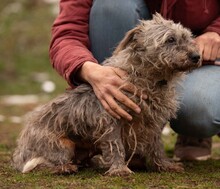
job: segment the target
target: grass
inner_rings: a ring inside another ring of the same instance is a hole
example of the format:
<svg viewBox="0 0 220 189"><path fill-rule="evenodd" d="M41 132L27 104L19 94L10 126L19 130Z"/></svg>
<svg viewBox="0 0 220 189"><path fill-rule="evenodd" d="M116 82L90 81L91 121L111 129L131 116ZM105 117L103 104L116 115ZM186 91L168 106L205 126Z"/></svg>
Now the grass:
<svg viewBox="0 0 220 189"><path fill-rule="evenodd" d="M24 175L13 170L8 166L9 157L8 154L1 154L1 162L0 175L1 181L5 181L0 184L1 188L57 188L65 188L92 189L92 188L96 189L100 188L101 189L107 188L111 189L116 188L132 188L136 189L147 188L208 188L216 188L220 187L219 178L220 174L215 170L220 168L220 163L216 161L211 160L206 162L195 163L191 164L189 163L185 165L185 173L160 173L136 172L134 175L122 178L118 177L108 177L101 175L102 172L96 171L90 169L82 170L77 175L65 176L54 176L49 173L45 172L37 172Z"/></svg>
<svg viewBox="0 0 220 189"><path fill-rule="evenodd" d="M121 188L125 189L129 188L133 189L150 188L206 188L216 188L220 187L219 177L220 173L216 171L220 168L220 162L216 160L210 160L205 162L189 163L185 164L185 173L163 173L141 172L137 172L133 175L126 177L122 178L118 177L107 177L102 175L103 172L93 170L89 169L81 170L77 175L65 176L58 176L52 175L47 172L36 172L28 174L22 174L15 171L8 165L9 159L9 155L6 149L2 149L1 156L0 163L1 161L0 176L1 181L0 186L2 188L46 188L54 188L61 189L65 188L92 189L92 188L97 189L114 189Z"/></svg>
<svg viewBox="0 0 220 189"><path fill-rule="evenodd" d="M43 99L38 103L43 103L55 95L63 91L67 86L63 79L53 70L49 62L48 53L48 49L50 38L50 31L55 15L51 14L51 5L44 3L40 0L0 0L0 50L1 54L0 63L0 116L5 117L0 122L0 189L17 189L22 188L29 189L43 189L47 188L62 189L74 188L81 189L144 189L151 188L155 189L160 188L164 189L179 188L193 188L197 189L210 188L220 188L220 160L217 159L220 157L220 139L214 136L213 159L202 162L185 162L185 173L156 173L144 171L136 171L134 175L122 178L118 177L109 177L103 176L103 170L82 169L77 175L63 176L56 176L44 171L27 174L22 174L16 171L11 167L10 162L11 154L15 147L16 140L22 128L20 121L13 121L12 117L20 118L39 104L28 104L19 106L5 104L2 100L2 95L21 94L36 94ZM46 94L41 88L42 82L36 79L36 75L42 74L46 75L46 79L53 81L56 85L56 90L50 94ZM172 132L169 136L163 136L166 153L172 158L176 135Z"/></svg>
<svg viewBox="0 0 220 189"><path fill-rule="evenodd" d="M13 169L10 164L11 155L15 147L16 139L22 128L22 123L14 123L9 120L10 116L22 116L27 112L31 110L39 104L31 104L20 106L7 105L0 101L0 113L5 116L5 120L0 123L0 188L8 188L13 189L21 188L34 189L32 188L41 189L49 188L60 189L74 188L81 189L134 189L161 188L166 189L175 188L193 188L197 189L210 188L220 188L220 182L219 180L220 176L220 160L218 160L219 155L219 144L220 140L218 137L214 137L214 146L218 146L213 148L213 159L202 162L184 162L185 172L181 173L157 173L137 170L133 175L124 178L116 177L109 177L103 176L103 170L94 170L89 168L80 170L76 175L64 176L60 176L54 175L46 171L38 171L28 174L22 174ZM173 133L163 137L166 152L168 156L172 157L173 153L173 148L177 134ZM43 103L46 100L42 100Z"/></svg>
<svg viewBox="0 0 220 189"><path fill-rule="evenodd" d="M91 170L87 170L80 173L76 176L52 176L48 174L42 173L34 173L27 175L16 174L13 178L14 173L10 174L6 173L7 179L7 183L6 188L20 188L58 188L56 189L69 188L99 189L110 188L114 189L121 188L131 188L135 189L154 188L210 188L215 188L219 187L219 174L212 174L215 176L211 178L207 177L202 179L194 174L185 174L180 176L176 174L166 174L144 173L137 173L133 176L125 177L126 178L111 177L111 178L103 176L98 173ZM202 168L206 167L204 164ZM188 171L192 171L189 168Z"/></svg>
<svg viewBox="0 0 220 189"><path fill-rule="evenodd" d="M30 1L28 0L22 0L18 1L14 0L4 0L0 2L0 42L1 40L0 49L1 54L0 65L0 83L1 87L0 91L0 95L5 94L19 94L42 93L41 86L42 83L36 79L36 74L47 74L48 78L47 79L56 83L57 87L54 93L58 93L64 90L67 85L64 81L51 67L48 54L51 31L51 27L56 15L52 14L52 6L41 1L35 0ZM42 2L40 3L34 4L34 2Z"/></svg>

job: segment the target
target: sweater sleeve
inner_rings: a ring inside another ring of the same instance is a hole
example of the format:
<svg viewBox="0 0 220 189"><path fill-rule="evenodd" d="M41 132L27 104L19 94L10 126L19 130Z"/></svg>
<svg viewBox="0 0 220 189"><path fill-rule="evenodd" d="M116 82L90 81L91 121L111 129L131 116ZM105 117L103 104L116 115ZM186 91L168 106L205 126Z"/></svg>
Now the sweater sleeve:
<svg viewBox="0 0 220 189"><path fill-rule="evenodd" d="M207 27L206 28L204 31L205 32L215 32L219 34L220 36L220 15L216 18L218 19L216 19Z"/></svg>
<svg viewBox="0 0 220 189"><path fill-rule="evenodd" d="M93 56L89 49L89 35L88 37L89 29L89 15L92 4L92 0L60 0L60 12L57 18L56 18L52 27L52 36L49 53L50 59L53 66L58 72L62 77L64 77L71 87L75 87L71 78L74 74L81 65L86 61L98 62Z"/></svg>

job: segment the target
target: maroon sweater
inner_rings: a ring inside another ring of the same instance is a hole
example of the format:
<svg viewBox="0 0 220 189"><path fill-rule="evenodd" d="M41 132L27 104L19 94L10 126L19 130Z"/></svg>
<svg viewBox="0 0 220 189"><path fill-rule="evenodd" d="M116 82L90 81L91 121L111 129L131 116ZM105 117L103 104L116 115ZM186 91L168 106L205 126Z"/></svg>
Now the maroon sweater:
<svg viewBox="0 0 220 189"><path fill-rule="evenodd" d="M92 4L92 0L60 0L60 13L53 24L52 33L52 38L49 53L52 65L59 73L59 74L65 78L71 87L74 87L70 78L82 65L86 61L97 62L90 51L89 36L88 37L89 17L90 11ZM198 35L208 31L212 31L217 32L220 36L220 0L153 0L146 0L151 12L159 12L166 18L174 20L174 22L181 22L186 27L190 28L193 32L193 33Z"/></svg>

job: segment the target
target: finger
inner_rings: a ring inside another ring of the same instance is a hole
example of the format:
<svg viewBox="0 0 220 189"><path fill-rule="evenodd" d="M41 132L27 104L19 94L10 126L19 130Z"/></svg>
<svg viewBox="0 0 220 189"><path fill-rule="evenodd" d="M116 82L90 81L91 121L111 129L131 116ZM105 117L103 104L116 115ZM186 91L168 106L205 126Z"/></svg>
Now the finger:
<svg viewBox="0 0 220 189"><path fill-rule="evenodd" d="M116 99L121 103L125 105L127 107L131 109L137 113L140 113L141 110L139 106L136 104L124 94L120 91L115 92L114 90L112 95L114 96L115 100Z"/></svg>
<svg viewBox="0 0 220 189"><path fill-rule="evenodd" d="M123 80L126 76L127 78L127 73L124 71L120 69L116 68L113 69L117 75L121 78L123 79L117 80L117 83L116 81L115 86L120 86L119 90L120 89L123 89L124 90L140 97L144 99L147 99L147 95L143 93L143 91L142 90L138 90L136 86L131 83L127 82L126 84L124 80Z"/></svg>
<svg viewBox="0 0 220 189"><path fill-rule="evenodd" d="M212 45L206 45L204 48L203 55L203 59L206 60L210 60L211 57Z"/></svg>
<svg viewBox="0 0 220 189"><path fill-rule="evenodd" d="M216 65L220 66L220 57L218 57L215 62L215 66ZM219 49L219 51L220 51L220 50Z"/></svg>
<svg viewBox="0 0 220 189"><path fill-rule="evenodd" d="M117 75L121 78L123 79L123 78L127 77L128 74L124 71L118 68L112 68L113 70L116 74Z"/></svg>
<svg viewBox="0 0 220 189"><path fill-rule="evenodd" d="M214 45L211 51L211 53L210 60L214 61L218 58L218 54L219 46L218 45Z"/></svg>
<svg viewBox="0 0 220 189"><path fill-rule="evenodd" d="M106 101L105 98L104 94L102 93L98 90L93 89L97 97L106 111L112 116L118 119L122 119L121 118L119 115L112 111L110 107Z"/></svg>
<svg viewBox="0 0 220 189"><path fill-rule="evenodd" d="M220 59L219 61L215 61L215 65L220 66Z"/></svg>
<svg viewBox="0 0 220 189"><path fill-rule="evenodd" d="M113 98L109 96L110 97L106 98L106 102L107 102L111 110L111 111L120 116L130 121L132 120L132 116L126 112L123 108L119 106Z"/></svg>
<svg viewBox="0 0 220 189"><path fill-rule="evenodd" d="M136 96L140 97L146 100L147 98L147 94L144 93L143 90L137 89L138 88L134 85L130 83L125 83L125 84L121 86L121 90L122 89L135 95Z"/></svg>
<svg viewBox="0 0 220 189"><path fill-rule="evenodd" d="M118 114L111 110L110 106L109 106L107 102L106 104L106 101L102 99L99 99L104 108L109 114L117 119L121 119L121 118Z"/></svg>
<svg viewBox="0 0 220 189"><path fill-rule="evenodd" d="M199 49L200 55L202 55L203 58L204 47L204 44L199 42L198 38L197 40L196 38L195 41Z"/></svg>

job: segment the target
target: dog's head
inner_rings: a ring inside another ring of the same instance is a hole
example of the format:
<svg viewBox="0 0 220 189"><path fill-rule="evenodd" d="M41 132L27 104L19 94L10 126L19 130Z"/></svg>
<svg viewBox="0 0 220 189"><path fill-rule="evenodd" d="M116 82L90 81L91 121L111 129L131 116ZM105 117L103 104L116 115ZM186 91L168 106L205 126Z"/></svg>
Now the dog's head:
<svg viewBox="0 0 220 189"><path fill-rule="evenodd" d="M133 29L129 31L116 49L114 55L124 50L130 50L130 53L142 62L149 63L154 67L160 70L175 71L185 71L193 69L198 67L201 63L201 58L199 52L199 50L194 41L191 32L180 24L176 24L172 21L163 19L159 14L154 15L152 20L142 21Z"/></svg>

